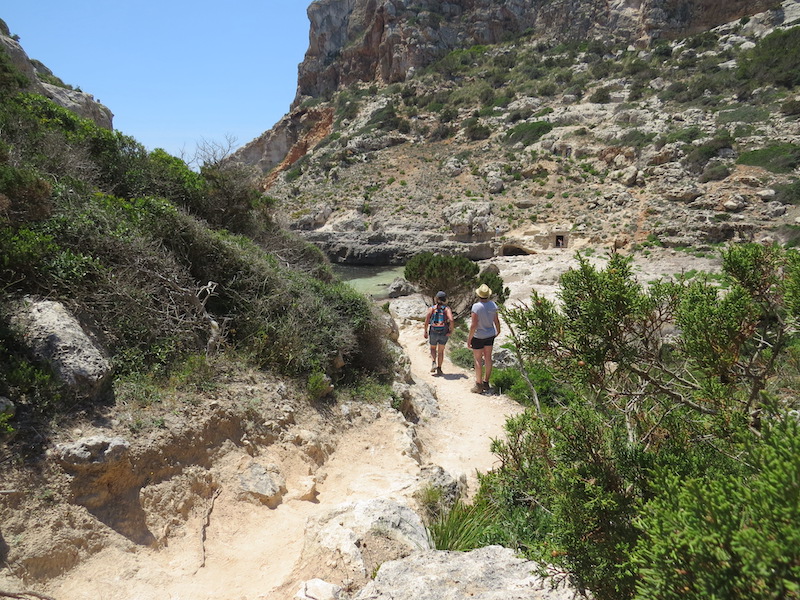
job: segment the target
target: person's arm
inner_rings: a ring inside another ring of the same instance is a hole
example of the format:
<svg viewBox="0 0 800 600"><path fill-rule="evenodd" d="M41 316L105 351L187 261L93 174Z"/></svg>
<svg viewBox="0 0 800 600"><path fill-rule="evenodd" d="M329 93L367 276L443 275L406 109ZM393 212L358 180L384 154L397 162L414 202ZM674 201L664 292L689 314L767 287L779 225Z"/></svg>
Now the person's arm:
<svg viewBox="0 0 800 600"><path fill-rule="evenodd" d="M426 316L424 323L424 338L426 339L428 338L429 324L430 319L432 315L433 309L432 307L429 307Z"/></svg>
<svg viewBox="0 0 800 600"><path fill-rule="evenodd" d="M471 316L471 324L469 334L467 341L467 347L472 348L472 340L478 326L478 318L477 313L473 312Z"/></svg>
<svg viewBox="0 0 800 600"><path fill-rule="evenodd" d="M455 324L454 319L451 308L448 306L446 309L446 317L448 320L448 327L447 336L451 335L454 329Z"/></svg>
<svg viewBox="0 0 800 600"><path fill-rule="evenodd" d="M500 331L500 322L498 313L495 313L494 320L494 324L496 332L496 335L499 335Z"/></svg>

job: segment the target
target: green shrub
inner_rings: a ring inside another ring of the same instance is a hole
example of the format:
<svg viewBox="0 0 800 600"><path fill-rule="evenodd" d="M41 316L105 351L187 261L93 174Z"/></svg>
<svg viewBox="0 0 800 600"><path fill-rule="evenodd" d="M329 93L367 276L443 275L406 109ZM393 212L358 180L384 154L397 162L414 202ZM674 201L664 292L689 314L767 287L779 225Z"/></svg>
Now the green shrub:
<svg viewBox="0 0 800 600"><path fill-rule="evenodd" d="M800 598L800 529L796 526L800 516L800 429L793 417L766 427L761 440L751 440L741 461L748 466L748 473L688 478L666 472L661 474L655 483L656 497L646 504L639 524L644 532L634 552L634 559L643 575L637 586L637 598L681 599L730 598Z"/></svg>
<svg viewBox="0 0 800 600"><path fill-rule="evenodd" d="M612 89L608 86L604 86L597 89L589 98L589 102L596 103L605 104L611 102L611 93Z"/></svg>
<svg viewBox="0 0 800 600"><path fill-rule="evenodd" d="M765 597L763 590L797 590L796 537L780 530L784 523L794 528L797 509L798 481L766 475L764 490L789 490L782 504L767 499L775 492L750 496L753 468L759 461L745 450L771 436L769 424L797 405L793 393L773 397L764 390L780 390L789 372L798 377L798 365L791 366L790 340L793 335L785 326L800 309L800 253L748 243L724 251L725 293L709 279L697 278L674 283L654 282L645 288L634 279L629 260L612 253L604 270L595 269L579 254L579 267L562 275L558 305L534 293L529 306L505 310L506 321L515 329L515 346L524 359L547 367L569 392L552 405L542 404L508 420L505 439L492 443L501 465L482 480L478 500L494 506L497 520L514 531L492 535L565 572L579 589L589 591L600 600L631 598L639 587L642 598L662 597L663 581L686 585L694 580L681 576L696 568L709 584L694 597L712 597L714 587L728 576L732 586L748 580L754 595L722 593L723 597ZM712 515L742 528L756 543L742 551L754 567L743 577L725 571L736 556L725 544L725 536L715 537L716 520L699 523L723 496L736 508L730 515L728 505ZM775 473L797 473L797 448L787 447L760 462ZM656 333L667 326L679 332L679 338L668 341ZM761 563L750 549L770 544ZM679 482L695 482L689 493L679 494ZM721 483L715 490L713 481L740 487L739 497ZM749 522L767 523L764 536ZM691 529L689 542L683 546L682 531ZM701 539L724 547L703 547ZM792 547L774 541L782 535ZM676 595L693 589L670 588ZM779 567L773 571L761 565L772 563Z"/></svg>
<svg viewBox="0 0 800 600"><path fill-rule="evenodd" d="M735 109L720 111L717 116L717 123L721 125L737 122L746 123L757 123L767 121L770 117L770 111L764 108L753 106L742 106Z"/></svg>
<svg viewBox="0 0 800 600"><path fill-rule="evenodd" d="M306 388L310 400L317 401L329 395L333 388L329 377L323 373L319 372L313 372L308 378Z"/></svg>
<svg viewBox="0 0 800 600"><path fill-rule="evenodd" d="M490 136L491 130L488 126L479 122L477 118L470 118L465 121L464 128L465 135L468 140L474 141L486 139Z"/></svg>
<svg viewBox="0 0 800 600"><path fill-rule="evenodd" d="M726 178L730 175L730 169L725 165L721 163L715 163L711 164L707 164L699 178L699 182L704 182L722 180Z"/></svg>
<svg viewBox="0 0 800 600"><path fill-rule="evenodd" d="M796 116L800 115L800 100L791 99L784 102L781 106L781 111L784 115L789 116Z"/></svg>
<svg viewBox="0 0 800 600"><path fill-rule="evenodd" d="M744 152L739 156L738 163L753 166L761 167L775 173L788 173L793 171L800 163L800 146L789 142L774 144L761 149Z"/></svg>
<svg viewBox="0 0 800 600"><path fill-rule="evenodd" d="M792 89L800 83L800 27L795 27L785 30L777 30L762 38L755 47L745 52L739 60L738 75L743 80L752 82L756 85L773 84Z"/></svg>
<svg viewBox="0 0 800 600"><path fill-rule="evenodd" d="M520 143L525 146L529 146L551 131L554 127L552 123L545 121L536 121L529 123L521 123L511 128L506 135L508 142L513 144Z"/></svg>
<svg viewBox="0 0 800 600"><path fill-rule="evenodd" d="M8 206L5 206L3 212L7 214L12 223L42 220L49 216L52 210L52 185L35 171L30 169L16 168L9 165L0 163L0 195L4 195L8 201Z"/></svg>
<svg viewBox="0 0 800 600"><path fill-rule="evenodd" d="M436 293L441 290L447 292L449 304L455 316L471 305L479 269L476 263L463 256L455 256L435 255L429 252L424 252L416 255L407 262L404 271L405 279L419 286L422 293L429 299L431 304Z"/></svg>
<svg viewBox="0 0 800 600"><path fill-rule="evenodd" d="M709 160L718 156L721 150L728 148L732 148L734 140L729 132L724 130L719 132L710 140L699 145L688 147L688 151L684 161L687 168L697 173L701 173L705 167Z"/></svg>
<svg viewBox="0 0 800 600"><path fill-rule="evenodd" d="M776 200L784 204L788 204L793 205L800 204L800 181L796 180L788 184L784 184L775 186L776 192Z"/></svg>

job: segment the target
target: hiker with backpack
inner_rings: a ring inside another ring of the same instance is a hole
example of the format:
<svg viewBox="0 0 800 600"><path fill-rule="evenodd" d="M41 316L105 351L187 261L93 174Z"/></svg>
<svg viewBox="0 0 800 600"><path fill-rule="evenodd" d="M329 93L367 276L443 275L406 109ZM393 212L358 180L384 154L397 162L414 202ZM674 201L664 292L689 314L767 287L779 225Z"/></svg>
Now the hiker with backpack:
<svg viewBox="0 0 800 600"><path fill-rule="evenodd" d="M424 326L424 337L429 340L432 363L430 372L438 376L442 374L442 365L445 347L454 325L453 313L447 303L447 297L445 291L438 291L435 297L435 304L429 307L426 316Z"/></svg>

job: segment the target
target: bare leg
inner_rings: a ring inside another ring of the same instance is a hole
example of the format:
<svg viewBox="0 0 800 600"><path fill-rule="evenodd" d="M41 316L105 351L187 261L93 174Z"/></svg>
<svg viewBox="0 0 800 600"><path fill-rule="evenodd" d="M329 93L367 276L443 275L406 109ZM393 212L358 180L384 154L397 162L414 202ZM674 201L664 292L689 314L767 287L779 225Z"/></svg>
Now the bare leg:
<svg viewBox="0 0 800 600"><path fill-rule="evenodd" d="M483 380L482 375L482 369L483 349L474 349L473 351L476 382L479 385L481 385Z"/></svg>
<svg viewBox="0 0 800 600"><path fill-rule="evenodd" d="M485 366L484 381L488 384L492 370L493 365L492 354L493 346L487 346L482 349L483 351L483 361Z"/></svg>
<svg viewBox="0 0 800 600"><path fill-rule="evenodd" d="M438 345L437 360L438 367L440 368L442 367L445 349L445 345Z"/></svg>

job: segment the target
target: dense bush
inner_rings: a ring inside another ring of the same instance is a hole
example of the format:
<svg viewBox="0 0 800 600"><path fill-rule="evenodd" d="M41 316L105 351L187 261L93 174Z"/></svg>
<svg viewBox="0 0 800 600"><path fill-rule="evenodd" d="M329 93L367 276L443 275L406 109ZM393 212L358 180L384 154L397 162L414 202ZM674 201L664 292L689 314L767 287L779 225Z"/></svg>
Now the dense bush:
<svg viewBox="0 0 800 600"><path fill-rule="evenodd" d="M422 293L433 303L435 294L440 290L447 292L449 304L456 317L470 306L474 296L479 268L476 263L463 256L457 256L435 255L429 252L422 252L411 258L407 263L404 270L405 279L419 286Z"/></svg>
<svg viewBox="0 0 800 600"><path fill-rule="evenodd" d="M774 144L761 149L744 152L739 156L738 163L753 166L758 166L775 173L791 173L800 163L800 146L789 142Z"/></svg>
<svg viewBox="0 0 800 600"><path fill-rule="evenodd" d="M800 428L795 416L766 425L761 438L749 438L740 459L743 473L684 477L663 468L654 478L654 486L659 492L645 507L638 525L645 533L637 544L633 557L643 576L637 586L636 597L642 600L657 598L665 600L721 598L776 599L800 598L800 483Z"/></svg>
<svg viewBox="0 0 800 600"><path fill-rule="evenodd" d="M599 599L678 597L772 598L797 596L797 483L796 424L782 433L771 424L791 420L798 401L775 376L789 367L795 322L800 315L800 253L775 247L744 244L723 253L726 293L704 280L652 283L647 289L634 280L629 260L612 254L605 269L597 270L579 255L579 268L562 275L558 304L533 293L530 305L506 310L515 345L525 362L540 365L571 390L552 404L540 402L508 422L506 440L493 442L501 467L483 477L477 503L491 507L505 531L495 528L489 541L509 544L569 574L575 585ZM680 333L666 339L661 332L668 329Z"/></svg>
<svg viewBox="0 0 800 600"><path fill-rule="evenodd" d="M347 286L336 281L321 251L276 226L269 217L272 200L255 190L252 173L216 151L207 154L197 173L162 150L148 151L131 137L98 127L40 96L18 92L15 77L0 78L0 258L0 313L13 300L29 293L64 301L99 335L110 353L117 375L135 379L153 375L167 375L189 357L219 349L234 350L253 364L295 376L325 372L339 382L386 375L392 364L382 344L383 330L373 318L371 303ZM19 419L69 409L45 398L58 398L50 379L25 366L30 361L12 335L0 332L0 393L18 400Z"/></svg>
<svg viewBox="0 0 800 600"><path fill-rule="evenodd" d="M800 27L794 27L786 30L776 30L765 37L752 49L744 53L739 62L739 75L742 80L751 82L755 85L773 84L792 89L800 83Z"/></svg>
<svg viewBox="0 0 800 600"><path fill-rule="evenodd" d="M506 135L509 142L513 144L520 143L524 146L531 145L537 141L552 130L554 126L550 122L544 121L538 121L529 123L521 123L511 128Z"/></svg>

